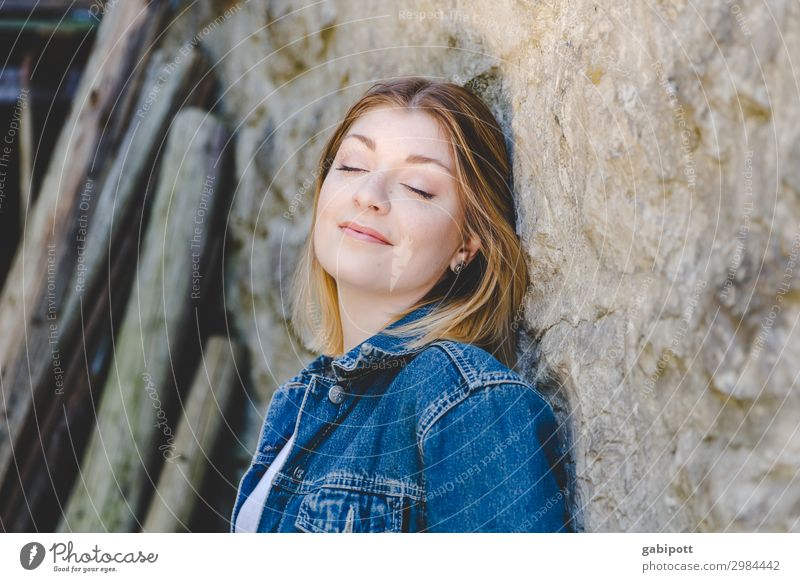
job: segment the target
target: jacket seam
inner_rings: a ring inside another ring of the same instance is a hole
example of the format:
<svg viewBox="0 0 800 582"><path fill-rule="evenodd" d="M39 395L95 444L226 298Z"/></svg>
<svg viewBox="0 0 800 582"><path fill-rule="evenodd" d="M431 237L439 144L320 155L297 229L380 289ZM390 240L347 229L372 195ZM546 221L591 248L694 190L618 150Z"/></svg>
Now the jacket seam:
<svg viewBox="0 0 800 582"><path fill-rule="evenodd" d="M423 445L427 434L440 419L470 395L483 389L498 385L517 385L532 391L541 398L541 395L531 387L528 383L517 380L497 380L486 383L462 393L458 399L448 403L444 398L438 401L433 406L437 408L441 408L426 425L421 426L419 437L419 445L420 453L424 461ZM445 405L443 408L439 405ZM543 401L547 404L546 400Z"/></svg>
<svg viewBox="0 0 800 582"><path fill-rule="evenodd" d="M288 391L296 389L303 389L307 387L306 383L295 381L288 381L279 387L275 392L282 391Z"/></svg>
<svg viewBox="0 0 800 582"><path fill-rule="evenodd" d="M421 414L417 445L421 461L425 464L424 449L423 445L427 434L438 420L474 392L481 389L500 384L516 384L531 390L547 404L547 401L542 394L527 382L511 373L503 371L496 371L468 374L466 370L470 368L467 361L453 348L450 341L438 341L430 345L440 347L454 362L459 372L460 380L466 380L466 390L463 382L459 382L458 390L447 393L432 404Z"/></svg>
<svg viewBox="0 0 800 582"><path fill-rule="evenodd" d="M468 385L470 389L476 387L477 381L477 376L474 372L470 373L472 370L467 361L457 349L453 349L453 343L449 341L441 341L436 344L444 350L451 358L455 363L462 377L467 380Z"/></svg>
<svg viewBox="0 0 800 582"><path fill-rule="evenodd" d="M297 479L282 471L277 471L273 486L289 491L302 494L315 493L321 489L344 489L366 494L378 495L390 497L408 497L416 501L422 500L422 491L420 486L408 481L379 477L356 475L346 470L336 470L313 480Z"/></svg>

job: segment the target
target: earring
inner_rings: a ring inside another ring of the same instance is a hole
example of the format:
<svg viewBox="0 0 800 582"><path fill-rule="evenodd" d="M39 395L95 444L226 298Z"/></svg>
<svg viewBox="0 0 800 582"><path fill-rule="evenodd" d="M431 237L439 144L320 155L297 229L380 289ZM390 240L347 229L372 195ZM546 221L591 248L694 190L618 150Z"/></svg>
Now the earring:
<svg viewBox="0 0 800 582"><path fill-rule="evenodd" d="M462 271L465 266L465 262L464 261L460 261L456 266L457 267L452 268L452 271L457 275Z"/></svg>

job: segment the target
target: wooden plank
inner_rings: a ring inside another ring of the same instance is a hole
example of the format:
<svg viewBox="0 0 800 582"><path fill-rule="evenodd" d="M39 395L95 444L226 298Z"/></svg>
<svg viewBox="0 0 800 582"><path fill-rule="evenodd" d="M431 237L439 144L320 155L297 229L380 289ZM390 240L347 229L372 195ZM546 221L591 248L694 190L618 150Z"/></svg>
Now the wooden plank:
<svg viewBox="0 0 800 582"><path fill-rule="evenodd" d="M113 111L126 101L125 85L136 87L139 75L131 67L149 53L149 43L165 14L163 8L147 9L144 0L133 0L117 5L107 14L99 30L95 48L87 63L75 103L56 145L35 206L27 214L22 239L0 299L0 389L0 484L15 477L12 464L13 448L26 421L35 415L35 403L52 402L55 383L60 382L62 349L69 348L59 339L73 337L75 332L59 318L66 287L75 267L76 260L73 216L77 213L80 195L95 162L102 168L104 160L115 152L107 144L116 139L103 133Z"/></svg>
<svg viewBox="0 0 800 582"><path fill-rule="evenodd" d="M85 34L89 32L98 25L99 21L95 19L79 20L63 20L57 16L51 19L35 19L25 18L0 20L0 33L5 35L34 34L51 37L56 36L76 36L82 33Z"/></svg>
<svg viewBox="0 0 800 582"><path fill-rule="evenodd" d="M197 95L190 94L205 66L201 53L192 52L176 62L174 53L165 51L156 51L127 132L107 177L92 209L91 219L85 243L82 271L74 270L64 303L64 321L71 324L84 297L92 297L92 291L104 277L108 254L114 233L126 228L126 222L135 206L148 204L141 194L147 182L153 181L152 168L157 152L164 148L164 140L179 108L197 101Z"/></svg>
<svg viewBox="0 0 800 582"><path fill-rule="evenodd" d="M40 405L35 416L28 420L19 433L15 450L18 480L9 479L0 493L0 511L3 527L12 532L54 531L79 469L80 454L94 425L96 404L107 374L107 355L112 349L112 331L108 315L113 311L113 318L120 321L129 294L127 290L133 278L128 266L136 260L138 237L134 231L123 243L117 260L112 263L106 286L97 296L97 300L82 307L81 319L82 349L71 354L69 363L65 365L64 384L71 388L53 399L53 406Z"/></svg>
<svg viewBox="0 0 800 582"><path fill-rule="evenodd" d="M195 505L200 501L199 494L211 462L209 456L217 440L231 396L239 380L234 363L241 360L241 349L227 337L213 336L208 340L177 430L173 447L163 448L166 463L159 478L156 493L152 499L142 528L143 532L179 532L188 531L188 523Z"/></svg>
<svg viewBox="0 0 800 582"><path fill-rule="evenodd" d="M13 11L31 13L46 11L59 11L63 12L77 9L90 10L93 6L95 12L107 2L96 0L4 0L0 9L0 13Z"/></svg>
<svg viewBox="0 0 800 582"><path fill-rule="evenodd" d="M127 267L135 261L140 240L140 225L146 224L150 202L154 199L153 170L160 160L154 159L156 151L163 149L163 140L178 108L184 103L198 101L202 106L209 99L213 77L200 74L207 69L205 60L197 53L187 54L179 64L171 52L156 51L133 112L147 110L147 115L130 118L128 130L118 149L129 155L118 155L99 192L92 194L94 213L86 220L90 227L82 255L82 269L74 271L72 280L64 293L67 298L61 323L62 329L61 339L80 349L64 350L64 384L70 391L53 395L45 381L39 391L48 393L49 397L38 404L17 433L15 455L22 465L15 476L11 474L0 490L0 520L12 531L51 531L56 525L79 468L77 459L94 424L94 403L104 382L108 359L103 355L111 350L112 318L119 319L127 299L130 279Z"/></svg>
<svg viewBox="0 0 800 582"><path fill-rule="evenodd" d="M22 60L19 77L20 87L20 96L25 95L21 112L19 139L19 174L20 196L20 224L24 224L25 218L24 212L29 206L31 198L31 187L33 179L34 143L34 131L33 114L34 102L32 88L30 81L32 65L34 56L33 52L27 52Z"/></svg>
<svg viewBox="0 0 800 582"><path fill-rule="evenodd" d="M178 108L186 104L206 105L214 80L202 55L196 51L179 55L174 51L157 51L142 83L132 74L105 127L95 158L97 172L87 179L97 190L86 189L89 209L80 225L88 225L88 235L73 231L67 244L75 250L78 234L84 239L81 263L73 269L72 255L57 265L60 278L64 272L72 276L69 284L61 286L57 299L61 302L58 343L63 382L70 390L63 394L53 387L50 359L46 357L23 362L19 368L30 372L30 390L35 396L32 407L27 399L15 404L27 412L13 427L14 456L19 462L7 472L0 488L0 523L14 531L52 530L78 470L76 454L80 454L94 420L93 401L99 394L98 384L103 385L108 359L101 354L110 349L111 338L110 317L127 301L127 275L119 272L119 264L128 265L135 259L144 214L154 195L148 192L154 179L155 158ZM145 70L146 54L130 54L124 66ZM39 341L39 349L47 346L48 341ZM157 26L148 34L157 35ZM112 163L102 163L107 156Z"/></svg>
<svg viewBox="0 0 800 582"><path fill-rule="evenodd" d="M185 355L181 353L196 335L193 269L204 261L210 230L197 221L200 212L208 220L216 213L223 197L220 193L224 164L220 163L229 134L219 121L197 108L186 108L176 116L168 139L151 216L141 248L133 297L115 339L114 359L110 374L102 391L97 423L82 463L81 475L70 498L59 531L131 531L137 528L144 513L147 487L152 486L163 461L156 449L162 436L177 424L178 419L168 414L178 394L175 373Z"/></svg>

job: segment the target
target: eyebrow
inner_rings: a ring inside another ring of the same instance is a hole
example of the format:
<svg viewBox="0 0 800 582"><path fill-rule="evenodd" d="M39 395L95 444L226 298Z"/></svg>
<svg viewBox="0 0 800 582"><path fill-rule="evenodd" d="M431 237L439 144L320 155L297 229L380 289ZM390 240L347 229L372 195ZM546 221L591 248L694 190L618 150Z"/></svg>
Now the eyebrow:
<svg viewBox="0 0 800 582"><path fill-rule="evenodd" d="M443 168L452 176L453 174L452 170L445 164L438 159L418 154L410 154L405 161L406 163L417 164L435 164ZM356 138L367 146L370 150L374 152L376 148L374 140L364 135L358 134L349 134L344 137L342 141L348 138Z"/></svg>

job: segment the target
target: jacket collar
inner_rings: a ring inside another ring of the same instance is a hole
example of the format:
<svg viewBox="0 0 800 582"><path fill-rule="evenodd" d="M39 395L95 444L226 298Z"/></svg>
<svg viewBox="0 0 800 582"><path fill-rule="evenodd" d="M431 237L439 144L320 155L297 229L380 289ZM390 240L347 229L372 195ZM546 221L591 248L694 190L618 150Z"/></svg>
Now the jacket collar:
<svg viewBox="0 0 800 582"><path fill-rule="evenodd" d="M424 317L434 310L442 300L419 307L356 346L343 355L336 358L323 354L306 367L307 371L313 373L324 374L330 370L337 379L348 378L358 376L366 372L384 367L389 367L389 363L406 357L417 352L423 348L411 349L406 345L421 334L417 333L394 336L383 333L387 329L393 329Z"/></svg>

